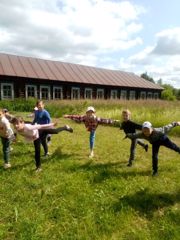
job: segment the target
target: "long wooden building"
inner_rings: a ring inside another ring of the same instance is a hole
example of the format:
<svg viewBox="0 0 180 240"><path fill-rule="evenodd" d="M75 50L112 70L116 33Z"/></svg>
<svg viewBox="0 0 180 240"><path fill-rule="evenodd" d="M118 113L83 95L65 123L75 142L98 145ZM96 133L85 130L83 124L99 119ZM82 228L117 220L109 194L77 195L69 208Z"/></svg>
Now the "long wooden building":
<svg viewBox="0 0 180 240"><path fill-rule="evenodd" d="M8 99L12 100L15 98L25 98L27 99L31 97L36 98L49 100L54 99L54 100L61 99L158 99L160 96L163 88L158 85L148 81L132 73L115 70L111 70L63 62L46 60L29 57L26 57L0 53L0 100Z"/></svg>

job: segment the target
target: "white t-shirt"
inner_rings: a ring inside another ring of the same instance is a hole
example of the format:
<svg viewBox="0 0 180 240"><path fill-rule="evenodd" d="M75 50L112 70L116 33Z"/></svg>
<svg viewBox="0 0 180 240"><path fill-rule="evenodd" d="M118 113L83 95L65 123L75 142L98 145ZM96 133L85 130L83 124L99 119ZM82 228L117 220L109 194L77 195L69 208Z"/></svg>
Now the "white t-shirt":
<svg viewBox="0 0 180 240"><path fill-rule="evenodd" d="M39 138L39 131L37 130L42 129L46 129L54 127L54 123L51 123L47 124L42 124L44 125L36 124L35 125L29 124L24 124L24 128L21 130L17 130L17 131L20 135L24 136L27 141L33 141Z"/></svg>
<svg viewBox="0 0 180 240"><path fill-rule="evenodd" d="M9 139L14 137L14 134L12 128L11 128L9 120L4 116L3 115L0 119L0 136L6 138L8 138Z"/></svg>

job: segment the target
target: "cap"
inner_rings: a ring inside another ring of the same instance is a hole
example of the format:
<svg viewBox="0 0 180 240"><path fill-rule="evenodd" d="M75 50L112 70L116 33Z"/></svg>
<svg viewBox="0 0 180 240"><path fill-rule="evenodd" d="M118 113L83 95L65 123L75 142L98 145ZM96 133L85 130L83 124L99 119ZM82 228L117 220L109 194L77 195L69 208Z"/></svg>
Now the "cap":
<svg viewBox="0 0 180 240"><path fill-rule="evenodd" d="M148 129L152 128L152 124L149 122L147 121L142 124L142 128L150 128Z"/></svg>
<svg viewBox="0 0 180 240"><path fill-rule="evenodd" d="M8 109L2 109L2 112L5 113L9 112Z"/></svg>
<svg viewBox="0 0 180 240"><path fill-rule="evenodd" d="M89 106L86 111L86 112L93 111L91 112L95 113L95 111L94 107L90 106Z"/></svg>

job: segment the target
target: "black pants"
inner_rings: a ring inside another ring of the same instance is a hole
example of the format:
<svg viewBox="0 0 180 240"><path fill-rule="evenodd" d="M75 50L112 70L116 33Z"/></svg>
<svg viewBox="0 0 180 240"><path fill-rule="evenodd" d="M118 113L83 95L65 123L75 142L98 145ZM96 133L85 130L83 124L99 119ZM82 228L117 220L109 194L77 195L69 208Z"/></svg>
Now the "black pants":
<svg viewBox="0 0 180 240"><path fill-rule="evenodd" d="M152 167L154 172L157 172L158 170L158 155L160 146L164 146L177 152L180 153L180 147L179 147L174 143L165 135L163 136L162 137L162 138L157 141L153 143L152 144Z"/></svg>
<svg viewBox="0 0 180 240"><path fill-rule="evenodd" d="M134 160L135 154L136 145L138 144L142 146L144 149L146 145L143 141L142 141L139 139L133 139L131 140L130 153L129 162L132 162Z"/></svg>
<svg viewBox="0 0 180 240"><path fill-rule="evenodd" d="M39 138L34 141L35 155L35 163L37 168L41 167L41 161L40 159L41 149L42 139L44 140L45 139L46 141L46 136L49 134L57 134L62 131L67 130L66 127L58 127L60 128L52 129L45 129L39 130L40 135ZM46 144L47 146L47 143Z"/></svg>
<svg viewBox="0 0 180 240"><path fill-rule="evenodd" d="M48 152L47 137L48 134L57 134L61 131L67 130L66 129L66 127L58 127L60 128L52 129L43 129L39 130L39 137L44 150L44 154L45 156Z"/></svg>

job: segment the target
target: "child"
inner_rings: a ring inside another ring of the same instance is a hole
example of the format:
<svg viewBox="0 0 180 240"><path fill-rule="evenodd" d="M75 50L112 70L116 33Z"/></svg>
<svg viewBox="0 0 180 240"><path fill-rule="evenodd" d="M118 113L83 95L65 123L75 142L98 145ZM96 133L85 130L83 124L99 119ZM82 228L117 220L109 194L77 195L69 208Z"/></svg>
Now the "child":
<svg viewBox="0 0 180 240"><path fill-rule="evenodd" d="M49 124L51 121L50 115L48 111L44 109L44 102L42 100L38 100L36 104L36 108L34 112L34 117L33 124ZM41 131L39 134L39 137L41 141L41 143L44 149L44 155L45 157L49 155L48 148L47 140L50 142L50 140L49 138L47 139L48 135L49 134L41 134Z"/></svg>
<svg viewBox="0 0 180 240"><path fill-rule="evenodd" d="M140 125L130 120L131 118L131 112L127 109L122 111L122 117L123 121L120 126L120 129L123 129L125 133L125 134L130 133L135 133L137 129L138 130L142 130L142 125ZM132 162L134 161L135 153L135 149L137 144L138 144L144 148L147 153L148 149L148 144L144 144L144 142L139 139L131 139L130 154L130 155L127 166L132 166Z"/></svg>
<svg viewBox="0 0 180 240"><path fill-rule="evenodd" d="M12 129L11 128L10 123L6 117L3 111L0 111L0 135L3 148L2 147L3 153L4 165L4 169L7 169L11 167L9 156L10 148L10 143L12 138L14 138L14 134Z"/></svg>
<svg viewBox="0 0 180 240"><path fill-rule="evenodd" d="M80 116L82 115L64 115L65 118L69 118L76 121L80 122L84 122L86 128L90 133L89 141L90 145L90 152L89 156L90 158L94 157L94 152L95 134L96 130L98 126L98 124L112 124L116 122L115 120L108 119L104 119L100 118L95 115L95 111L94 107L91 106L87 108L86 113L87 114Z"/></svg>
<svg viewBox="0 0 180 240"><path fill-rule="evenodd" d="M41 131L41 136L49 134L57 134L60 132L65 130L66 131L73 132L73 129L67 125L63 126L65 127L53 128L56 124L55 123L43 124L42 125L38 124L34 125L28 124L26 124L22 118L14 118L12 122L14 126L18 133L25 137L27 141L33 141L34 143L35 153L36 171L38 172L42 170L41 168L40 153L40 148L41 140L39 136L39 131Z"/></svg>
<svg viewBox="0 0 180 240"><path fill-rule="evenodd" d="M138 133L128 133L126 136L132 139L142 138L148 140L152 145L152 164L153 174L151 175L156 176L158 173L158 154L160 146L164 146L173 150L179 153L180 153L180 147L179 147L168 138L166 134L168 132L173 128L177 126L180 126L180 122L173 122L163 127L157 128L153 128L151 123L147 121L143 123L142 128L142 132Z"/></svg>

